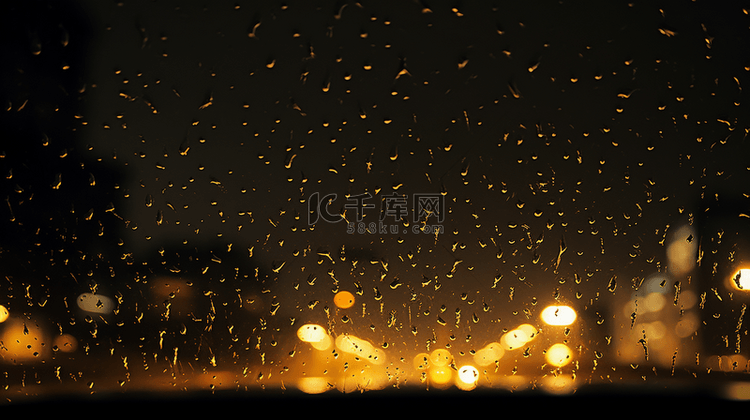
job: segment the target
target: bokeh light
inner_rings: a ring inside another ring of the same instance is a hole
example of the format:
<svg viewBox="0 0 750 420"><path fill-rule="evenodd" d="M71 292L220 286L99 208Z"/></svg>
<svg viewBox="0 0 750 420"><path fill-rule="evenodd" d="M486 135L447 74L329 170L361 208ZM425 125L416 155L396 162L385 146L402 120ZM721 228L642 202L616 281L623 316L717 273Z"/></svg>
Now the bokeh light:
<svg viewBox="0 0 750 420"><path fill-rule="evenodd" d="M545 356L546 361L551 365L557 367L561 367L566 365L571 362L573 354L571 350L567 345L560 343L556 343L547 349Z"/></svg>
<svg viewBox="0 0 750 420"><path fill-rule="evenodd" d="M667 301L666 296L661 293L649 293L643 300L642 304L644 309L649 312L657 312L661 310L666 305Z"/></svg>
<svg viewBox="0 0 750 420"><path fill-rule="evenodd" d="M413 365L415 369L420 370L427 370L431 366L430 361L430 354L422 352L416 355L413 359Z"/></svg>
<svg viewBox="0 0 750 420"><path fill-rule="evenodd" d="M750 383L744 382L729 382L724 388L721 396L729 400L740 401L750 401Z"/></svg>
<svg viewBox="0 0 750 420"><path fill-rule="evenodd" d="M56 349L64 353L72 353L76 351L78 347L78 341L73 335L69 334L60 334L55 337L53 343Z"/></svg>
<svg viewBox="0 0 750 420"><path fill-rule="evenodd" d="M473 357L475 363L480 366L487 366L491 365L500 360L503 356L505 352L501 343L496 342L492 342L487 345L479 350L476 351Z"/></svg>
<svg viewBox="0 0 750 420"><path fill-rule="evenodd" d="M746 291L744 292L750 291L750 268L742 268L735 271L731 277L731 283L735 290Z"/></svg>
<svg viewBox="0 0 750 420"><path fill-rule="evenodd" d="M383 365L386 361L386 355L382 350L376 347L370 342L350 334L343 334L336 337L335 342L336 348L345 353L354 355L361 360L367 361L376 365Z"/></svg>
<svg viewBox="0 0 750 420"><path fill-rule="evenodd" d="M453 359L452 355L449 350L443 349L437 349L430 353L430 362L432 366L436 366L440 367L449 365Z"/></svg>
<svg viewBox="0 0 750 420"><path fill-rule="evenodd" d="M459 367L457 372L459 381L464 384L470 385L474 385L477 383L479 376L479 371L474 366L468 365L464 365Z"/></svg>
<svg viewBox="0 0 750 420"><path fill-rule="evenodd" d="M303 392L309 394L320 394L330 390L332 387L328 379L324 377L304 377L299 379L297 383L297 387Z"/></svg>
<svg viewBox="0 0 750 420"><path fill-rule="evenodd" d="M0 347L0 355L6 363L16 364L35 363L41 363L45 360L52 346L48 339L48 332L36 322L25 318L11 317L3 324L3 328L0 334L0 342L3 344Z"/></svg>
<svg viewBox="0 0 750 420"><path fill-rule="evenodd" d="M574 323L577 317L575 310L572 307L564 305L552 305L545 308L544 309L541 314L541 319L547 324L553 326L568 326Z"/></svg>
<svg viewBox="0 0 750 420"><path fill-rule="evenodd" d="M696 267L698 256L698 241L695 239L697 235L694 227L688 225L680 227L673 235L667 247L666 253L669 271L676 276L681 276L687 274Z"/></svg>
<svg viewBox="0 0 750 420"><path fill-rule="evenodd" d="M446 385L450 383L453 377L453 371L451 367L447 366L432 366L429 370L429 378L431 382L436 385Z"/></svg>
<svg viewBox="0 0 750 420"><path fill-rule="evenodd" d="M312 343L324 341L328 335L328 334L325 328L319 325L315 324L305 324L298 328L297 335L300 340L304 342Z"/></svg>
<svg viewBox="0 0 750 420"><path fill-rule="evenodd" d="M351 308L355 304L355 299L354 295L350 292L346 291L340 291L335 294L333 299L334 303L338 308L345 309Z"/></svg>
<svg viewBox="0 0 750 420"><path fill-rule="evenodd" d="M500 339L500 343L504 350L514 350L520 348L536 337L537 329L529 324L523 324L516 328L503 334Z"/></svg>
<svg viewBox="0 0 750 420"><path fill-rule="evenodd" d="M84 311L95 314L111 314L115 307L113 299L107 296L93 293L81 293L76 300L79 308Z"/></svg>

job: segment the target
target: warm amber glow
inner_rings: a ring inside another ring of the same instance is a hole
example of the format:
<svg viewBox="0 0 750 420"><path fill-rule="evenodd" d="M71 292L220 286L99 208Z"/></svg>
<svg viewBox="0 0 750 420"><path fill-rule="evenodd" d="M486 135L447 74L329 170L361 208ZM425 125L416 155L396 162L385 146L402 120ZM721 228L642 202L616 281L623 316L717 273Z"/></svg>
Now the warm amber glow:
<svg viewBox="0 0 750 420"><path fill-rule="evenodd" d="M378 369L365 368L367 369L351 370L347 371L337 382L337 389L345 393L356 392L379 390L388 386L388 376Z"/></svg>
<svg viewBox="0 0 750 420"><path fill-rule="evenodd" d="M439 385L443 385L449 383L452 378L452 369L448 366L434 366L429 369L429 377L432 383Z"/></svg>
<svg viewBox="0 0 750 420"><path fill-rule="evenodd" d="M5 306L0 305L0 323L5 322L9 317L9 312Z"/></svg>
<svg viewBox="0 0 750 420"><path fill-rule="evenodd" d="M516 349L524 345L528 340L528 338L524 332L518 330L514 330L504 334L501 338L501 342L506 350L511 350Z"/></svg>
<svg viewBox="0 0 750 420"><path fill-rule="evenodd" d="M347 334L343 334L336 337L335 342L336 347L343 352L352 354L356 354L369 346L369 344L355 336Z"/></svg>
<svg viewBox="0 0 750 420"><path fill-rule="evenodd" d="M679 293L678 299L678 304L681 310L685 310L689 309L695 306L699 301L697 294L693 291L689 290L684 290Z"/></svg>
<svg viewBox="0 0 750 420"><path fill-rule="evenodd" d="M76 350L78 346L78 342L76 338L69 334L61 334L63 335L56 336L54 340L54 345L56 349L62 352L67 353L71 353Z"/></svg>
<svg viewBox="0 0 750 420"><path fill-rule="evenodd" d="M649 293L646 297L643 302L645 309L650 312L658 312L663 308L666 303L666 298L664 294L660 293Z"/></svg>
<svg viewBox="0 0 750 420"><path fill-rule="evenodd" d="M229 370L222 370L218 371L213 371L209 372L205 371L193 377L194 383L199 388L215 390L222 389L229 389L236 385L238 377L236 372Z"/></svg>
<svg viewBox="0 0 750 420"><path fill-rule="evenodd" d="M194 291L190 286L188 282L177 277L167 276L162 276L150 282L151 286L150 292L154 301L160 303L165 310L165 315L183 316L190 312L193 303ZM169 302L168 311L164 304Z"/></svg>
<svg viewBox="0 0 750 420"><path fill-rule="evenodd" d="M349 334L343 334L336 337L335 342L336 348L343 352L355 355L362 360L365 360L377 365L385 364L385 353L368 341Z"/></svg>
<svg viewBox="0 0 750 420"><path fill-rule="evenodd" d="M333 302L338 308L345 309L351 308L354 304L355 298L353 294L347 291L339 291L334 297Z"/></svg>
<svg viewBox="0 0 750 420"><path fill-rule="evenodd" d="M84 293L79 295L77 301L79 308L87 312L99 314L109 314L113 312L114 308L114 301L107 296L90 293Z"/></svg>
<svg viewBox="0 0 750 420"><path fill-rule="evenodd" d="M731 355L713 356L709 358L707 365L711 370L718 370L726 372L747 372L748 360L745 356L738 354L729 354Z"/></svg>
<svg viewBox="0 0 750 420"><path fill-rule="evenodd" d="M545 356L547 363L557 367L561 367L567 365L572 359L572 351L568 346L558 343L551 346L546 352Z"/></svg>
<svg viewBox="0 0 750 420"><path fill-rule="evenodd" d="M534 339L538 333L538 329L534 326L530 324L521 324L521 325L517 327L517 330L523 331L526 335L527 336L529 341Z"/></svg>
<svg viewBox="0 0 750 420"><path fill-rule="evenodd" d="M10 318L4 325L0 339L2 346L0 346L0 354L4 361L12 363L37 362L41 362L45 357L50 348L45 331L38 325L28 319L14 318Z"/></svg>
<svg viewBox="0 0 750 420"><path fill-rule="evenodd" d="M327 331L322 326L315 324L305 324L298 329L297 334L299 339L304 342L315 343L320 342L325 340L328 335Z"/></svg>
<svg viewBox="0 0 750 420"><path fill-rule="evenodd" d="M446 366L452 361L453 357L451 353L447 350L443 349L438 349L433 351L430 355L430 361L433 366Z"/></svg>
<svg viewBox="0 0 750 420"><path fill-rule="evenodd" d="M311 347L312 347L317 350L324 351L330 349L333 345L333 340L331 336L330 335L326 335L322 340L313 342L310 342Z"/></svg>
<svg viewBox="0 0 750 420"><path fill-rule="evenodd" d="M462 383L466 384L475 385L479 377L479 373L477 369L473 366L469 365L464 365L458 369L458 378Z"/></svg>
<svg viewBox="0 0 750 420"><path fill-rule="evenodd" d="M426 353L420 353L416 356L415 356L413 360L414 368L418 370L425 370L429 368L430 366L430 355Z"/></svg>
<svg viewBox="0 0 750 420"><path fill-rule="evenodd" d="M537 332L536 328L529 324L523 324L517 328L506 333L501 337L500 341L501 345L504 350L513 350L521 347L535 338Z"/></svg>
<svg viewBox="0 0 750 420"><path fill-rule="evenodd" d="M636 330L638 331L648 339L651 340L658 340L664 338L667 332L667 329L665 325L662 321L655 321L648 323L641 323L636 325Z"/></svg>
<svg viewBox="0 0 750 420"><path fill-rule="evenodd" d="M542 321L551 326L567 326L575 322L577 315L574 309L569 306L561 305L553 305L545 308L541 314Z"/></svg>
<svg viewBox="0 0 750 420"><path fill-rule="evenodd" d="M562 375L550 375L542 378L541 385L542 390L548 393L558 395L567 395L575 392L575 382L574 377Z"/></svg>
<svg viewBox="0 0 750 420"><path fill-rule="evenodd" d="M306 377L299 380L297 386L302 392L309 394L319 394L327 391L332 388L327 379L323 377Z"/></svg>
<svg viewBox="0 0 750 420"><path fill-rule="evenodd" d="M676 231L666 250L668 262L668 267L671 273L678 276L683 275L691 271L697 265L697 252L698 250L697 241L693 239L695 235L694 229L690 226L683 226Z"/></svg>
<svg viewBox="0 0 750 420"><path fill-rule="evenodd" d="M679 337L684 338L692 335L697 332L700 325L700 318L694 312L684 314L681 318L676 324L674 328L675 334Z"/></svg>
<svg viewBox="0 0 750 420"><path fill-rule="evenodd" d="M505 352L501 343L496 342L492 342L483 348L477 351L474 355L474 361L477 365L482 366L488 366L494 363L502 358Z"/></svg>
<svg viewBox="0 0 750 420"><path fill-rule="evenodd" d="M743 268L738 270L732 275L731 282L733 287L737 290L750 291L750 268Z"/></svg>
<svg viewBox="0 0 750 420"><path fill-rule="evenodd" d="M725 398L732 400L742 401L746 401L750 400L750 384L743 382L735 382L727 385L724 390L723 394Z"/></svg>

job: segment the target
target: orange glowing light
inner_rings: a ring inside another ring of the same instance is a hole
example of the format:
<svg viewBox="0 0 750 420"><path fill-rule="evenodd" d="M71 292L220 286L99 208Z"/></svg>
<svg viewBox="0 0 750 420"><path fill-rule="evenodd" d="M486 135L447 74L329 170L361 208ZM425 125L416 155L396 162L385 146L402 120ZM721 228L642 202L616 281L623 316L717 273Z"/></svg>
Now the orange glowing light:
<svg viewBox="0 0 750 420"><path fill-rule="evenodd" d="M328 335L328 334L325 328L319 325L315 324L305 324L298 329L297 334L299 339L304 342L313 343L324 341Z"/></svg>
<svg viewBox="0 0 750 420"><path fill-rule="evenodd" d="M438 349L433 351L430 355L430 361L432 365L440 367L442 366L446 366L452 361L453 357L451 353L447 350L443 349Z"/></svg>
<svg viewBox="0 0 750 420"><path fill-rule="evenodd" d="M313 342L310 342L310 345L317 350L322 351L324 351L330 349L333 345L333 340L331 336L330 335L326 335L322 340Z"/></svg>
<svg viewBox="0 0 750 420"><path fill-rule="evenodd" d="M1 305L0 306L0 323L5 322L9 317L9 312L7 308Z"/></svg>
<svg viewBox="0 0 750 420"><path fill-rule="evenodd" d="M674 329L676 335L681 338L685 338L690 336L694 334L699 328L701 324L700 318L694 313L687 313L675 324Z"/></svg>
<svg viewBox="0 0 750 420"><path fill-rule="evenodd" d="M477 351L474 355L474 360L477 365L482 366L488 366L494 363L502 358L505 352L501 344L496 342L492 342L487 345L483 348Z"/></svg>
<svg viewBox="0 0 750 420"><path fill-rule="evenodd" d="M305 393L310 394L318 394L323 393L331 389L333 387L326 378L322 377L305 377L300 379L297 385L300 390Z"/></svg>
<svg viewBox="0 0 750 420"><path fill-rule="evenodd" d="M538 333L538 329L532 325L530 324L521 324L517 329L517 330L522 331L527 335L529 341L534 339L537 333Z"/></svg>
<svg viewBox="0 0 750 420"><path fill-rule="evenodd" d="M388 384L388 380L387 375L383 374L381 371L369 369L362 369L360 370L354 370L347 373L336 382L336 388L345 393L368 391L379 390L385 388Z"/></svg>
<svg viewBox="0 0 750 420"><path fill-rule="evenodd" d="M542 390L548 393L558 395L567 395L572 394L576 390L574 377L563 375L551 375L543 378L540 384Z"/></svg>
<svg viewBox="0 0 750 420"><path fill-rule="evenodd" d="M385 356L384 352L376 347L368 341L349 334L344 334L336 337L335 341L335 345L341 352L352 354L356 356L361 360L365 360L377 365L385 364Z"/></svg>
<svg viewBox="0 0 750 420"><path fill-rule="evenodd" d="M433 384L442 385L447 384L451 381L452 377L452 369L448 366L434 366L429 369L429 377Z"/></svg>
<svg viewBox="0 0 750 420"><path fill-rule="evenodd" d="M190 286L188 282L180 278L169 276L164 276L158 278L151 282L151 296L158 302L162 302L169 301L170 312L178 316L185 315L190 312L193 303L194 291Z"/></svg>
<svg viewBox="0 0 750 420"><path fill-rule="evenodd" d="M575 322L577 315L574 309L569 306L561 305L553 305L547 307L542 311L541 318L547 324L553 326L567 326Z"/></svg>
<svg viewBox="0 0 750 420"><path fill-rule="evenodd" d="M54 338L54 345L56 349L62 352L66 353L70 353L74 352L77 348L78 342L76 338L69 334L62 334Z"/></svg>
<svg viewBox="0 0 750 420"><path fill-rule="evenodd" d="M465 365L458 369L458 377L461 382L465 384L474 385L477 381L479 377L479 371L473 366L469 365Z"/></svg>
<svg viewBox="0 0 750 420"><path fill-rule="evenodd" d="M730 400L743 401L750 401L750 384L743 382L734 382L727 385L724 390L723 394L726 398Z"/></svg>
<svg viewBox="0 0 750 420"><path fill-rule="evenodd" d="M552 365L557 367L561 367L567 365L572 359L573 354L571 349L567 346L560 343L558 343L551 346L546 352L545 357L548 363Z"/></svg>
<svg viewBox="0 0 750 420"><path fill-rule="evenodd" d="M677 276L683 275L690 272L696 266L698 257L698 248L697 241L690 239L696 235L694 228L690 226L683 226L676 231L667 248L666 252L668 261L668 267L671 272Z"/></svg>
<svg viewBox="0 0 750 420"><path fill-rule="evenodd" d="M355 304L355 299L354 295L350 292L346 291L339 291L334 297L333 302L338 308L345 309L351 308Z"/></svg>
<svg viewBox="0 0 750 420"><path fill-rule="evenodd" d="M536 337L537 329L529 324L523 324L517 328L506 333L501 337L500 342L504 349L505 350L513 350L521 347Z"/></svg>
<svg viewBox="0 0 750 420"><path fill-rule="evenodd" d="M40 325L28 320L19 318L11 318L7 322L0 336L0 340L3 344L0 348L0 356L7 362L18 364L22 364L25 362L42 362L45 358L50 347L47 341L47 335Z"/></svg>
<svg viewBox="0 0 750 420"><path fill-rule="evenodd" d="M430 365L430 355L427 353L420 353L414 357L413 362L415 369L420 370L425 370L429 369Z"/></svg>

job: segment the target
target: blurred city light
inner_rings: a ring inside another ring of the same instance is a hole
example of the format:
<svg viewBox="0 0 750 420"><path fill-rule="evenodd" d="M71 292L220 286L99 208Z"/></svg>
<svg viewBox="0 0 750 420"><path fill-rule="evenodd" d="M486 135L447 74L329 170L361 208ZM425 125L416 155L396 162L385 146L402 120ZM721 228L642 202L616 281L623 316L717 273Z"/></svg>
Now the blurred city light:
<svg viewBox="0 0 750 420"><path fill-rule="evenodd" d="M541 314L541 319L547 324L553 326L568 326L574 323L577 317L575 310L569 306L557 305L553 305L545 308Z"/></svg>
<svg viewBox="0 0 750 420"><path fill-rule="evenodd" d="M750 291L750 268L741 268L734 273L731 278L731 283L736 290L746 291Z"/></svg>
<svg viewBox="0 0 750 420"><path fill-rule="evenodd" d="M565 345L560 343L556 343L547 349L545 356L546 362L556 367L561 367L566 365L571 362L573 354L570 348Z"/></svg>

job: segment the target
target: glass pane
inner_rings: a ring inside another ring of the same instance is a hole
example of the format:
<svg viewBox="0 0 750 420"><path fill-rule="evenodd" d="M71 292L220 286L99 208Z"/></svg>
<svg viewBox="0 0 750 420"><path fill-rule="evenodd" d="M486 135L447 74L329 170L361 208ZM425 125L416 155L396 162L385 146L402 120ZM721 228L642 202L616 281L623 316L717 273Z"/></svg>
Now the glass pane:
<svg viewBox="0 0 750 420"><path fill-rule="evenodd" d="M750 398L746 310L750 295L750 151L744 89L748 85L750 9L733 2L545 2L167 2L84 0L3 5L2 207L0 325L3 401L18 403L61 397L153 395L161 398L229 393L243 397L358 394L451 396L485 392L494 397L640 393L742 400Z"/></svg>

